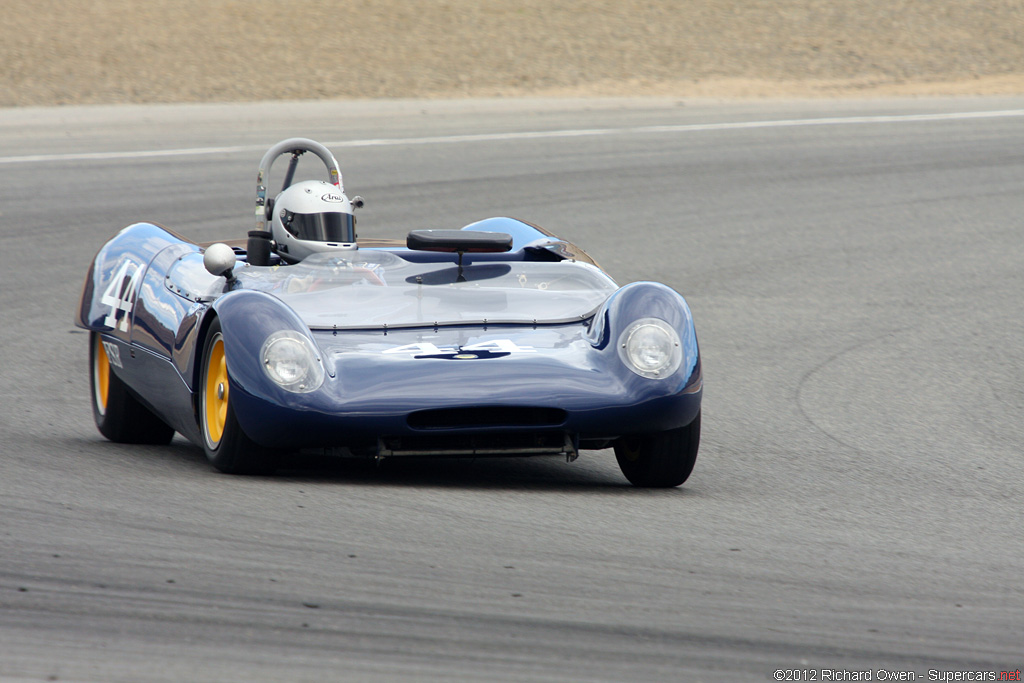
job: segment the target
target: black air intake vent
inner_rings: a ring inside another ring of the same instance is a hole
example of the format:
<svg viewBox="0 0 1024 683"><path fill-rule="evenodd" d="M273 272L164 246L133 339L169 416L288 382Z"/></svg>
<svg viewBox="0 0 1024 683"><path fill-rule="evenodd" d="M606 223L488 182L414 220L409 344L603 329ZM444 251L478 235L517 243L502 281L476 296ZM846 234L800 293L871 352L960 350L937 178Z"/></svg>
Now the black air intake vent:
<svg viewBox="0 0 1024 683"><path fill-rule="evenodd" d="M554 408L508 406L478 407L429 409L411 413L408 418L410 428L426 430L485 428L505 428L528 427L547 428L561 426L565 421L567 416L564 410Z"/></svg>
<svg viewBox="0 0 1024 683"><path fill-rule="evenodd" d="M555 431L516 431L512 432L494 432L470 434L430 434L385 438L380 439L378 453L382 456L425 456L476 457L497 456L564 455L574 460L578 453L573 440L567 433Z"/></svg>

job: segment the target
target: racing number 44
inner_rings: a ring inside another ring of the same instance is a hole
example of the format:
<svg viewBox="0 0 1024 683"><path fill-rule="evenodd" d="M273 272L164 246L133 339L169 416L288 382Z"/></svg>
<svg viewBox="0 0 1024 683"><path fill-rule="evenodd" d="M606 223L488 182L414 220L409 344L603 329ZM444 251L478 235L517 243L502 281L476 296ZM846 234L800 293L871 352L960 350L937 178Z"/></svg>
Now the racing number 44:
<svg viewBox="0 0 1024 683"><path fill-rule="evenodd" d="M104 291L101 300L101 305L110 307L110 311L104 320L104 325L110 328L117 328L124 332L128 331L128 319L133 307L138 280L142 272L141 268L131 260L125 260ZM119 324L118 317L122 317Z"/></svg>

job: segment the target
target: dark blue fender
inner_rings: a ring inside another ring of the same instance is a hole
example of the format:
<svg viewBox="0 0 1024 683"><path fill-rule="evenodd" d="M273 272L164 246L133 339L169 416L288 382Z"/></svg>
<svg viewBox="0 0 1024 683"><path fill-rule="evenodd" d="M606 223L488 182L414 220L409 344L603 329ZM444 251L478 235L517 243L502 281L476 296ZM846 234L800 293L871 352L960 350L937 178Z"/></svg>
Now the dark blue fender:
<svg viewBox="0 0 1024 683"><path fill-rule="evenodd" d="M592 264L601 267L584 250L572 243L561 239L555 235L540 227L517 219L506 217L492 217L464 226L462 230L506 233L513 237L512 252L501 255L488 255L495 260L505 260L517 258L535 258L548 252L551 259L572 259ZM478 255L476 260L489 260Z"/></svg>
<svg viewBox="0 0 1024 683"><path fill-rule="evenodd" d="M209 275L201 268L201 251L198 246L155 224L139 223L124 228L99 250L88 271L75 321L78 326L98 333L119 349L118 362L111 369L140 401L172 428L195 441L199 436L192 399L195 373L195 348L202 320L208 309L203 299L222 288L224 281ZM200 264L191 268L175 268L191 260Z"/></svg>
<svg viewBox="0 0 1024 683"><path fill-rule="evenodd" d="M624 286L613 294L595 316L591 332L592 341L599 349L616 342L622 332L637 320L648 317L659 318L674 328L679 335L683 350L683 361L673 380L678 382L676 393L700 393L702 389L702 377L697 337L691 312L684 298L670 287L657 282L641 281ZM634 382L641 384L650 381L634 374Z"/></svg>
<svg viewBox="0 0 1024 683"><path fill-rule="evenodd" d="M146 283L145 276L150 271L157 272L162 281L161 267L151 268L151 264L158 255L163 254L172 262L180 254L199 249L165 229L150 223L138 223L125 228L103 245L94 258L87 275L75 321L78 326L95 331L101 331L114 338L128 342L135 311L135 305ZM105 296L110 303L104 303Z"/></svg>
<svg viewBox="0 0 1024 683"><path fill-rule="evenodd" d="M270 334L279 330L293 330L313 339L309 329L294 311L272 295L263 292L248 290L238 290L224 295L214 302L213 308L221 323L233 405L240 425L247 435L263 445L286 446L287 442L267 438L266 431L272 428L276 434L277 408L284 412L290 409L301 411L316 408L316 402L310 399L317 394L299 394L286 391L269 380L262 368L259 356L263 343Z"/></svg>
<svg viewBox="0 0 1024 683"><path fill-rule="evenodd" d="M552 234L540 228L516 219L505 217L492 217L463 226L462 230L486 232L495 232L508 234L513 238L512 251L517 251L540 240L558 240Z"/></svg>

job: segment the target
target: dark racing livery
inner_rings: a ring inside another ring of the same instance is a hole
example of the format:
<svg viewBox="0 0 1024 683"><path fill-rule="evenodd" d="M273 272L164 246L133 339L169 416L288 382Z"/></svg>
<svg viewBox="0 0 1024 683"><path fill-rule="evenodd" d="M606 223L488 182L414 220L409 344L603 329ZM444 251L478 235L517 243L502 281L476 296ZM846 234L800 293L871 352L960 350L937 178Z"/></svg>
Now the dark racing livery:
<svg viewBox="0 0 1024 683"><path fill-rule="evenodd" d="M584 251L540 228L512 218L490 218L456 230L412 230L404 240L356 240L354 213L363 200L346 197L337 163L326 147L297 137L272 146L261 163L257 184L256 228L245 243L198 245L150 222L124 228L98 251L86 278L76 324L90 331L91 396L97 427L111 441L166 444L176 431L202 447L216 469L234 473L267 473L287 464L288 454L303 450L353 457L555 455L575 459L580 450L613 447L624 475L636 486L679 486L692 472L699 444L702 374L693 318L683 296L659 282L638 282L619 287ZM298 157L307 151L321 157L329 180L292 183ZM280 194L268 199L265 184L274 159L289 153L292 159Z"/></svg>

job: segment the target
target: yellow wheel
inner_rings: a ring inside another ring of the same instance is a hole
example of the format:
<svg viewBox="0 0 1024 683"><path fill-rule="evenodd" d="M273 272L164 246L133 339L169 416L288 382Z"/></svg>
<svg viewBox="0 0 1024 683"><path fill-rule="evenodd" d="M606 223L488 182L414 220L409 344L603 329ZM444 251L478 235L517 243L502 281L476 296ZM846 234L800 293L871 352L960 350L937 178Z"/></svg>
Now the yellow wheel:
<svg viewBox="0 0 1024 683"><path fill-rule="evenodd" d="M93 373L94 403L96 409L100 415L105 415L109 397L110 367L109 359L100 336L93 334L94 339L92 344L93 358L92 369Z"/></svg>
<svg viewBox="0 0 1024 683"><path fill-rule="evenodd" d="M219 332L212 338L205 368L204 403L204 437L210 449L216 449L223 437L227 415L229 396L228 379L226 361L224 350L223 336Z"/></svg>
<svg viewBox="0 0 1024 683"><path fill-rule="evenodd" d="M211 464L220 471L235 474L270 474L276 469L275 453L254 443L244 432L238 422L232 405L224 337L219 319L214 319L209 328L203 348L199 386L198 415L205 453Z"/></svg>
<svg viewBox="0 0 1024 683"><path fill-rule="evenodd" d="M127 355L126 351L122 356L121 351L127 347L121 342L112 339L105 342L100 334L93 332L90 336L90 379L93 415L98 429L107 438L114 442L142 444L165 444L171 441L174 431L136 398L116 373L113 367L122 368L122 361ZM114 354L108 352L107 343Z"/></svg>

